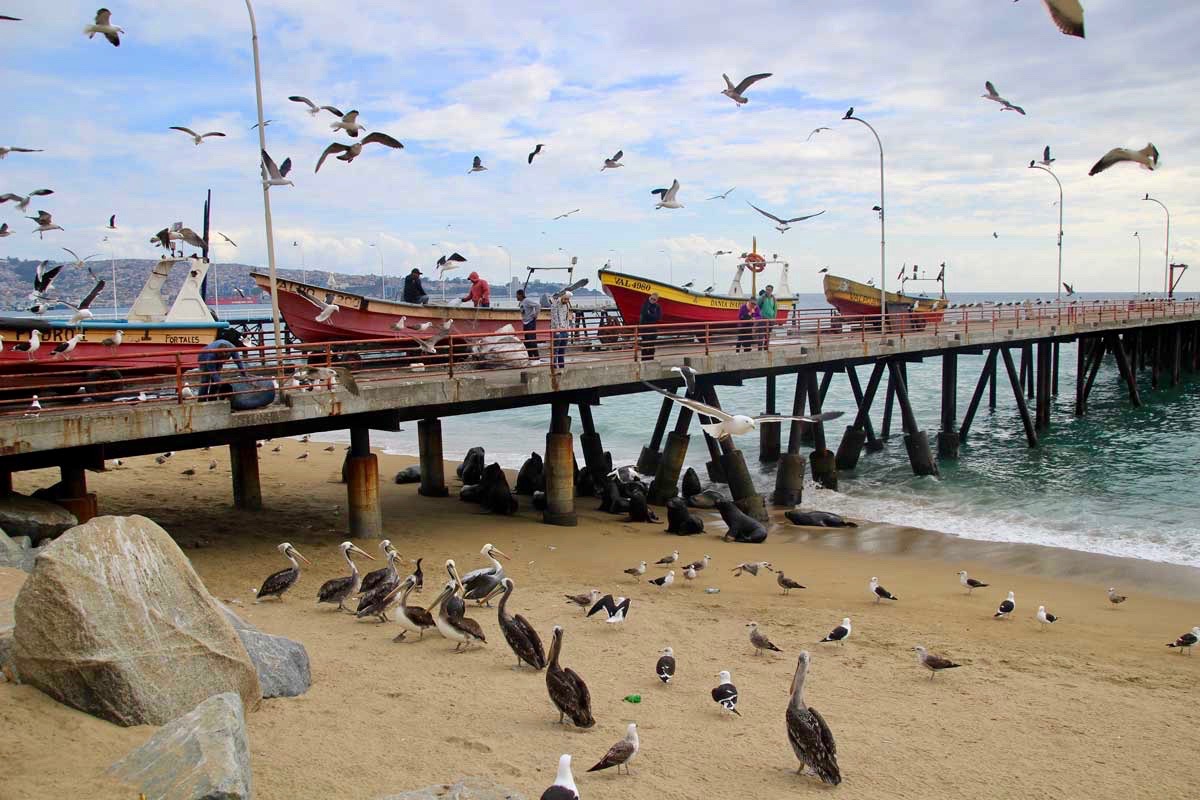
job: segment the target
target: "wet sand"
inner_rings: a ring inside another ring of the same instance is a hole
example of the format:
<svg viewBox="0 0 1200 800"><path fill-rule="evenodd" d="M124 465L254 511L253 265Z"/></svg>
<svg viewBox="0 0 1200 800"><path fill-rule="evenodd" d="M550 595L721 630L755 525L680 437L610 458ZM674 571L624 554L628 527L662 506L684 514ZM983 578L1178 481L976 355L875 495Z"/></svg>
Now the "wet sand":
<svg viewBox="0 0 1200 800"><path fill-rule="evenodd" d="M564 664L580 672L591 689L597 726L586 732L559 726L541 674L516 670L491 608L472 609L490 644L462 655L434 632L418 642L393 644L398 626L361 621L314 603L319 583L346 571L335 547L345 538L345 490L338 482L343 446L277 440L260 450L265 513L233 511L225 449L180 453L160 467L147 457L89 479L105 513L146 513L175 536L215 596L242 604L236 611L263 630L303 641L312 660L314 686L301 698L270 700L248 718L256 797L268 800L305 797L367 798L471 775L486 775L535 799L553 780L558 754L571 752L583 798L783 797L822 792L822 786L798 775L782 722L795 655L806 647L814 656L805 698L825 716L838 742L843 797L1171 797L1191 793L1194 756L1200 744L1192 712L1200 663L1163 646L1200 621L1196 570L1043 548L975 542L909 529L865 524L856 530L800 529L776 521L767 544L756 546L720 542L720 517L706 516L706 533L692 538L666 535L662 525L636 524L594 511L596 501L581 498L578 528L545 527L529 509L512 518L492 517L454 498L426 499L389 478L413 458L380 455L386 532L407 559L423 556L428 586L417 602L429 602L447 556L465 571L483 564L477 550L488 541L514 557L505 567L518 586L509 608L527 615L548 644L552 624L565 627ZM0 726L9 731L0 768L0 797L130 797L101 777L106 766L151 735L153 728L121 729L62 707L28 686L0 685ZM690 588L682 578L664 592L622 575L623 568L677 549L686 561L711 553L714 562ZM315 562L285 601L254 605L252 592L267 574L286 565L273 547L287 539ZM563 602L562 594L592 587L634 598L628 623L612 627ZM630 776L585 772L622 734L628 721L638 722L643 748ZM768 560L810 588L783 597L770 575L732 577L729 569L744 560ZM740 692L741 719L723 719L709 695L720 669L729 669ZM964 664L930 680L910 649L919 643ZM775 658L753 656L744 625L753 618L785 653ZM663 687L652 672L660 647L673 646L679 665L675 683ZM814 644L846 615L855 629L846 647ZM873 574L901 600L876 606L865 586ZM993 584L969 598L956 579L959 568ZM992 620L994 608L1011 588L1018 608L1011 620ZM15 476L20 492L55 481L50 471ZM1042 602L1063 621L1042 632L1032 616ZM1103 590L1114 583L1131 598L1118 609L1108 604ZM622 701L629 693L643 696L638 706ZM376 542L356 542L375 555Z"/></svg>

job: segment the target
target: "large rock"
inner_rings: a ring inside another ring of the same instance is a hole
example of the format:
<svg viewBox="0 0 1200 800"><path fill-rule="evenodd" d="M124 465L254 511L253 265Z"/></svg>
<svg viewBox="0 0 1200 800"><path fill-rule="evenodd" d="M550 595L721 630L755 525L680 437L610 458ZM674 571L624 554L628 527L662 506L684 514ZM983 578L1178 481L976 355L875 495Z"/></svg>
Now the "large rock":
<svg viewBox="0 0 1200 800"><path fill-rule="evenodd" d="M237 632L257 671L264 698L297 696L304 693L311 685L310 661L306 650L301 643L283 637L266 634L240 617L224 603L217 601L223 613Z"/></svg>
<svg viewBox="0 0 1200 800"><path fill-rule="evenodd" d="M0 673L8 680L16 682L17 676L12 661L14 618L13 610L15 598L27 577L23 571L0 567Z"/></svg>
<svg viewBox="0 0 1200 800"><path fill-rule="evenodd" d="M35 542L48 537L55 537L78 524L76 517L60 505L48 501L14 493L0 496L0 527L11 536L29 536Z"/></svg>
<svg viewBox="0 0 1200 800"><path fill-rule="evenodd" d="M16 569L29 573L32 569L35 553L26 543L30 541L28 537L21 536L16 539L11 538L0 528L0 567Z"/></svg>
<svg viewBox="0 0 1200 800"><path fill-rule="evenodd" d="M241 699L236 693L228 692L210 697L190 712L163 727L144 744L108 769L111 775L135 787L147 797L156 800L245 800L252 797L252 779L248 742Z"/></svg>
<svg viewBox="0 0 1200 800"><path fill-rule="evenodd" d="M142 516L118 517L98 517L71 530L43 550L15 602L14 662L22 680L75 708L121 725L164 724L186 713L211 695L232 691L240 695L247 708L255 709L262 695L255 667L240 639L179 548L157 524Z"/></svg>
<svg viewBox="0 0 1200 800"><path fill-rule="evenodd" d="M479 778L467 777L459 780L453 784L438 784L420 789L408 791L399 794L378 798L378 800L524 800L524 796L518 792L496 784L492 781Z"/></svg>

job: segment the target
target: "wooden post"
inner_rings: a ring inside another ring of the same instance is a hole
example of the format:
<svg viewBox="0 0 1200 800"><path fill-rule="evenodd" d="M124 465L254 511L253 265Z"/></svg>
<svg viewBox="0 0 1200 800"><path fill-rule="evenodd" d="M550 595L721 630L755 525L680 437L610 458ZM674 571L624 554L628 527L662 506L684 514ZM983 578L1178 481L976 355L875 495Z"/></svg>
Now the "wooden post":
<svg viewBox="0 0 1200 800"><path fill-rule="evenodd" d="M706 470L709 480L714 483L728 483L721 456L732 448L732 444L727 441L719 441L705 433L705 443L709 453L710 459L706 464ZM704 382L697 385L697 393L702 401L716 408L720 408L715 391L711 384ZM700 423L709 424L716 421L701 414Z"/></svg>
<svg viewBox="0 0 1200 800"><path fill-rule="evenodd" d="M98 511L96 494L88 492L87 488L85 467L77 464L60 465L61 487L61 495L54 501L59 505L74 514L79 523L83 523L95 517Z"/></svg>
<svg viewBox="0 0 1200 800"><path fill-rule="evenodd" d="M1181 352L1183 347L1181 326L1176 324L1171 326L1169 333L1171 341L1170 383L1172 387L1179 385L1181 378L1182 355Z"/></svg>
<svg viewBox="0 0 1200 800"><path fill-rule="evenodd" d="M1029 447L1036 447L1038 443L1037 434L1026 403L1025 394L1010 352L1008 348L1001 348L1001 353L1025 431Z"/></svg>
<svg viewBox="0 0 1200 800"><path fill-rule="evenodd" d="M1079 418L1086 414L1086 401L1084 393L1084 387L1086 383L1086 375L1089 362L1089 355L1087 345L1089 340L1081 334L1076 340L1077 358L1075 381L1075 398L1074 415Z"/></svg>
<svg viewBox="0 0 1200 800"><path fill-rule="evenodd" d="M419 419L417 425L418 444L420 463L420 482L418 494L428 497L444 497L448 495L444 474L444 459L440 419L436 418Z"/></svg>
<svg viewBox="0 0 1200 800"><path fill-rule="evenodd" d="M899 361L898 366L900 377L900 383L903 383L905 392L907 393L907 361ZM901 419L901 426L903 434L908 434L912 433L914 428L910 428L910 424L911 420L905 416L902 408Z"/></svg>
<svg viewBox="0 0 1200 800"><path fill-rule="evenodd" d="M804 416L807 397L807 380L806 375L807 369L802 368L796 374L796 381L792 411L792 416ZM787 452L794 455L799 453L802 442L802 423L794 420L790 423Z"/></svg>
<svg viewBox="0 0 1200 800"><path fill-rule="evenodd" d="M1052 345L1052 354L1053 358L1052 373L1052 383L1050 393L1052 397L1057 397L1059 388L1060 343L1055 340Z"/></svg>
<svg viewBox="0 0 1200 800"><path fill-rule="evenodd" d="M736 446L732 438L727 436L720 439L719 443L721 451L718 462L722 475L729 487L733 502L745 513L761 521L767 521L768 517L764 500L754 485L742 452ZM697 389L706 398L705 402L717 409L721 408L713 383L705 383Z"/></svg>
<svg viewBox="0 0 1200 800"><path fill-rule="evenodd" d="M1151 385L1153 389L1159 389L1159 378L1161 362L1161 333L1157 330L1150 332L1151 346L1150 356L1151 368Z"/></svg>
<svg viewBox="0 0 1200 800"><path fill-rule="evenodd" d="M938 475L938 466L932 455L925 432L919 430L911 404L903 374L903 362L892 359L887 364L896 387L896 399L901 411L903 427L909 431L903 435L912 470L917 475Z"/></svg>
<svg viewBox="0 0 1200 800"><path fill-rule="evenodd" d="M603 482L610 469L605 455L601 437L595 427L591 407L586 403L579 403L578 408L583 432L580 437L580 442L589 476L595 488L595 495L603 488Z"/></svg>
<svg viewBox="0 0 1200 800"><path fill-rule="evenodd" d="M544 458L547 506L543 513L543 521L548 524L563 526L576 526L574 471L575 462L568 403L555 401L552 405L550 429L546 437L546 454Z"/></svg>
<svg viewBox="0 0 1200 800"><path fill-rule="evenodd" d="M382 514L379 499L379 481L377 456L370 451L369 429L362 427L350 428L351 448L346 460L347 489L350 536L354 538L374 539L383 538Z"/></svg>
<svg viewBox="0 0 1200 800"><path fill-rule="evenodd" d="M862 429L865 430L867 447L868 451L877 451L883 447L875 435L869 412L880 378L875 376L876 370L881 377L887 366L877 362L869 379L869 396L863 393L855 367L850 365L846 366L847 375L858 411L855 420L857 422L865 400L868 411L863 415L863 422ZM874 386L870 385L870 379L874 377Z"/></svg>
<svg viewBox="0 0 1200 800"><path fill-rule="evenodd" d="M994 385L995 370L998 350L994 347L988 354L959 431L959 440L960 444L966 441L971 426L975 415L982 399L984 389L990 385Z"/></svg>
<svg viewBox="0 0 1200 800"><path fill-rule="evenodd" d="M672 409L675 403L664 396L649 444L643 447L637 463L637 471L644 475L651 475L656 473L660 457L660 449Z"/></svg>
<svg viewBox="0 0 1200 800"><path fill-rule="evenodd" d="M1110 331L1106 336L1110 350L1114 353L1121 376L1126 382L1131 403L1135 408L1142 406L1137 385L1136 376L1133 372L1126 350L1118 334Z"/></svg>
<svg viewBox="0 0 1200 800"><path fill-rule="evenodd" d="M1043 341L1037 343L1036 355L1035 404L1035 427L1040 431L1044 431L1049 427L1052 356L1051 343Z"/></svg>
<svg viewBox="0 0 1200 800"><path fill-rule="evenodd" d="M243 439L230 444L229 448L234 504L235 508L246 511L261 511L263 506L259 474L258 449L256 439Z"/></svg>
<svg viewBox="0 0 1200 800"><path fill-rule="evenodd" d="M892 412L895 395L895 381L889 368L888 383L885 396L885 401L882 421L881 426L880 439L885 441L890 438L890 432L892 417Z"/></svg>
<svg viewBox="0 0 1200 800"><path fill-rule="evenodd" d="M988 404L989 410L995 410L997 403L997 359L992 358L989 373L989 399Z"/></svg>
<svg viewBox="0 0 1200 800"><path fill-rule="evenodd" d="M1099 337L1095 337L1091 339L1090 356L1090 364L1083 391L1083 410L1086 415L1087 402L1098 372L1103 362L1106 349L1106 345L1103 339Z"/></svg>
<svg viewBox="0 0 1200 800"><path fill-rule="evenodd" d="M678 494L678 485L690 439L687 432L694 412L690 409L680 406L675 428L667 436L665 445L649 490L648 502L658 505L663 505L670 499Z"/></svg>
<svg viewBox="0 0 1200 800"><path fill-rule="evenodd" d="M759 461L763 463L774 463L780 458L781 423L777 422L759 424L759 430L760 448ZM767 375L766 380L765 414L776 414L776 375Z"/></svg>
<svg viewBox="0 0 1200 800"><path fill-rule="evenodd" d="M787 451L780 458L776 474L776 483L772 498L772 505L786 507L795 506L801 501L805 468L805 460L799 453L801 443L800 422L793 420L790 424ZM807 396L807 383L804 369L797 372L792 409L792 416L804 415Z"/></svg>
<svg viewBox="0 0 1200 800"><path fill-rule="evenodd" d="M860 386L855 368L849 365L846 366L847 373L856 402L857 412L854 421L846 428L835 456L835 463L839 471L856 469L864 443L869 450L878 451L882 446L874 435L870 418L870 408L883 373L886 367L883 361L877 361L873 368L865 395Z"/></svg>
<svg viewBox="0 0 1200 800"><path fill-rule="evenodd" d="M813 438L814 448L810 454L809 459L813 480L826 488L836 490L838 485L838 475L835 454L827 448L824 424L819 422L811 424L810 429ZM805 373L808 392L809 407L812 414L819 414L822 409L822 396L815 372L810 370Z"/></svg>
<svg viewBox="0 0 1200 800"><path fill-rule="evenodd" d="M942 356L941 394L941 428L938 433L937 440L939 458L958 458L960 439L957 428L957 353L949 352Z"/></svg>

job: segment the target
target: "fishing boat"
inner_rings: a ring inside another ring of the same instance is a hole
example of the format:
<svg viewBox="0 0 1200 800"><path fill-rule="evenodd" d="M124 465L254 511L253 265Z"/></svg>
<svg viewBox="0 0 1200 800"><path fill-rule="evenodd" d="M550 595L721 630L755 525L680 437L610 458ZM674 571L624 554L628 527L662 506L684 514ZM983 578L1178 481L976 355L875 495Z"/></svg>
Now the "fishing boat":
<svg viewBox="0 0 1200 800"><path fill-rule="evenodd" d="M277 278L280 313L292 334L305 343L359 340L403 336L422 338L437 337L446 331L445 322L452 321L450 331L457 333L489 333L507 325L521 331L521 311L517 308L476 308L456 302L416 304L349 293L341 290L284 278ZM260 288L269 292L270 280L267 274L252 272L251 276ZM317 321L322 307L315 300L339 307L326 320ZM543 313L538 321L538 330L549 330L549 317ZM412 328L426 322L433 323L427 330L421 331ZM404 317L403 329L396 328Z"/></svg>
<svg viewBox="0 0 1200 800"><path fill-rule="evenodd" d="M929 324L941 321L948 303L944 290L944 270L934 279L902 278L900 292L886 292L887 313L895 318L888 323L890 329L919 330ZM880 314L880 291L877 287L832 274L826 274L822 283L826 299L843 317L876 316ZM915 296L904 293L905 282L914 280L934 280L942 286L941 297ZM874 324L878 328L878 319Z"/></svg>

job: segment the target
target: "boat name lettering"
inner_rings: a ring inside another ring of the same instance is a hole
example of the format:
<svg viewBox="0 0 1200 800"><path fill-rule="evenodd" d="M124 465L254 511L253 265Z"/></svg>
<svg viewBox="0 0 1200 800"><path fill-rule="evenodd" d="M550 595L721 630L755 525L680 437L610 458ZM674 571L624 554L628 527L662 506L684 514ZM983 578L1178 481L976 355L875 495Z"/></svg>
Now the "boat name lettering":
<svg viewBox="0 0 1200 800"><path fill-rule="evenodd" d="M653 290L652 285L646 282L619 277L614 278L614 284L625 288L629 288L638 291L649 292Z"/></svg>
<svg viewBox="0 0 1200 800"><path fill-rule="evenodd" d="M199 335L171 335L169 334L165 337L168 344L201 344L201 339Z"/></svg>

